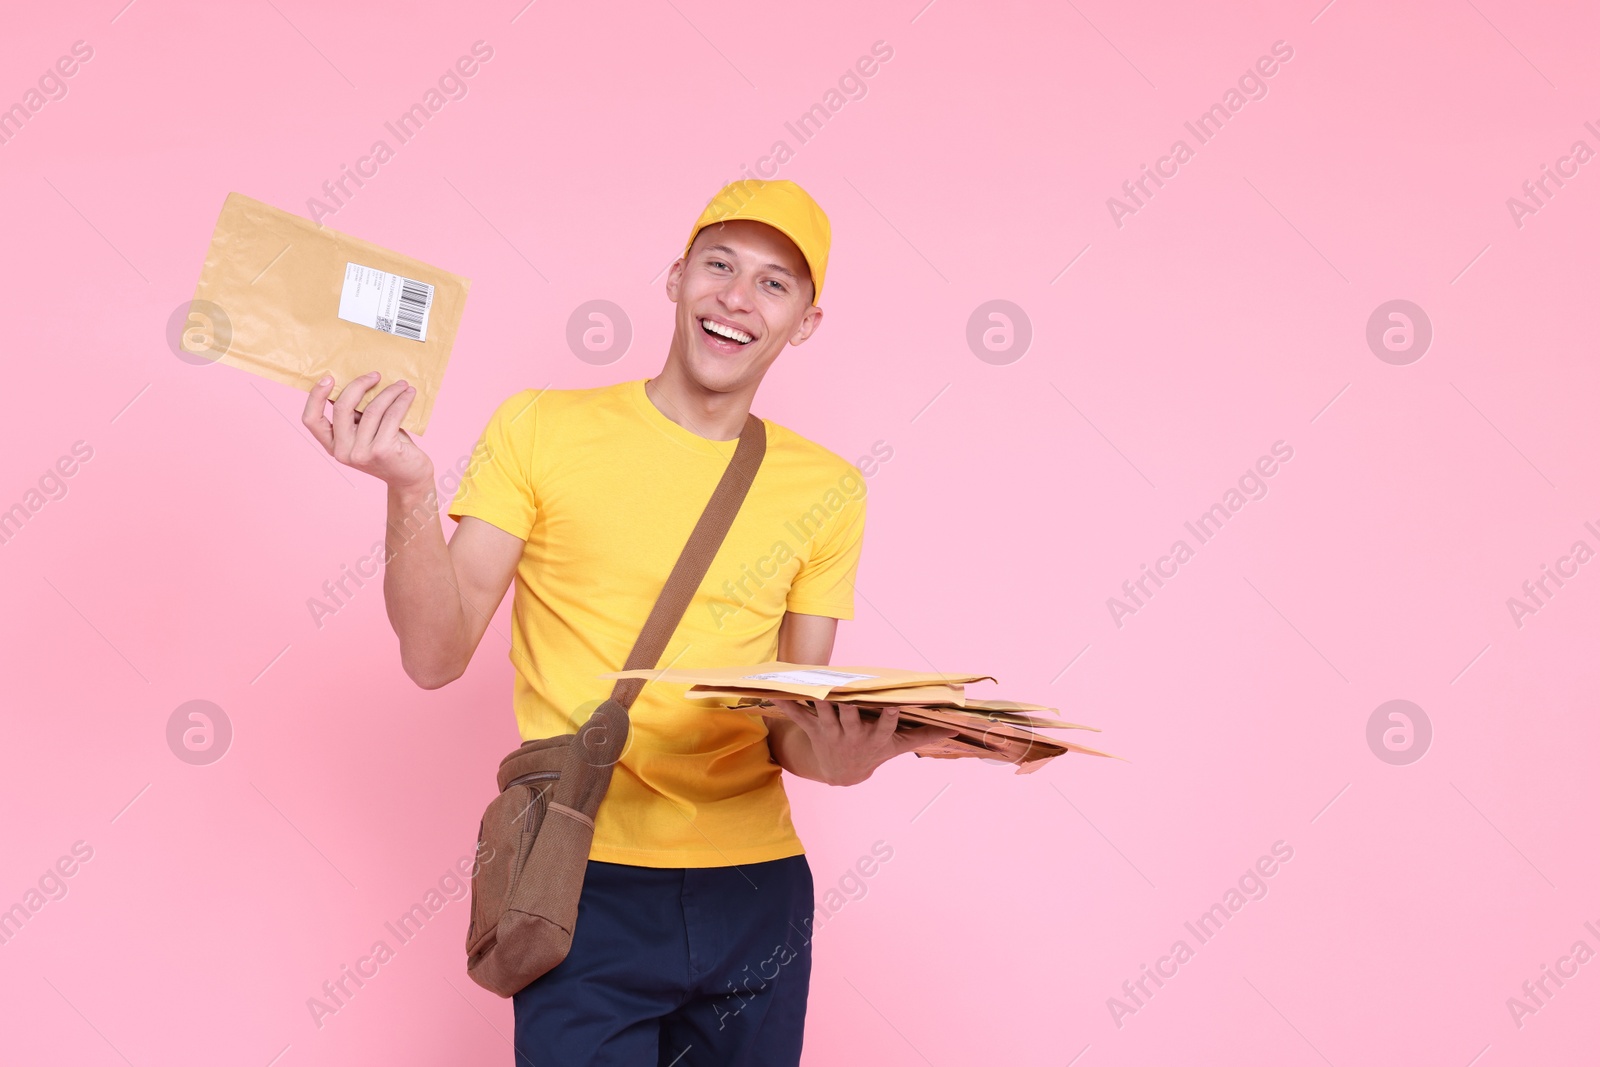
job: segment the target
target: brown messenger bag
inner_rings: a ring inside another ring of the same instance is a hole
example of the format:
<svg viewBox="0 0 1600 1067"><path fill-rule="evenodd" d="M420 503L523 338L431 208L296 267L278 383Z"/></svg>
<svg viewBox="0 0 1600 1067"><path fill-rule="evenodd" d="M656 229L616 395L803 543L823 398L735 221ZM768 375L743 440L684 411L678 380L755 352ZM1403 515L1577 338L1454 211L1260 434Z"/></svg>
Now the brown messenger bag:
<svg viewBox="0 0 1600 1067"><path fill-rule="evenodd" d="M617 679L611 694L574 733L529 740L501 760L496 781L501 792L489 803L480 825L477 862L472 879L471 916L466 941L468 975L481 986L508 998L562 962L570 948L598 809L609 785L614 765L624 752L630 727L629 708L644 684L644 679ZM740 508L765 453L766 438L763 420L749 414L734 454L664 586L622 670L655 667Z"/></svg>

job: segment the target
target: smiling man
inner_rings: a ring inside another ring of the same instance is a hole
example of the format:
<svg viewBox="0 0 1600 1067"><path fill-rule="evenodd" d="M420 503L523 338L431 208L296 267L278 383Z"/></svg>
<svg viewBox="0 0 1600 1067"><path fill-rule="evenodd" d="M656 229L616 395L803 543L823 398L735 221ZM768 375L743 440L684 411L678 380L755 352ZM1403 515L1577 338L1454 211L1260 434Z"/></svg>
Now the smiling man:
<svg viewBox="0 0 1600 1067"><path fill-rule="evenodd" d="M676 308L672 341L659 375L595 388L518 392L495 408L448 514L460 523L447 547L437 524L432 464L397 425L413 394L400 382L379 393L358 422L352 407L364 389L346 388L328 421L322 413L331 384L312 391L305 422L337 458L389 482L389 533L385 597L407 675L427 689L461 676L513 578L514 708L523 740L574 732L611 690L602 673L620 669L679 553L731 457L758 387L776 357L816 333L830 240L829 219L794 182L745 180L724 187L697 220L664 288ZM782 771L838 786L861 782L887 759L950 735L930 727L898 733L893 709L869 725L849 705L782 703L785 720L722 712L688 701L684 687L652 682L632 704L629 740L599 809L571 949L566 960L514 996L519 1065L795 1065L800 1055L811 965L812 875L791 819ZM768 420L766 455L739 513L660 661L680 667L766 661L829 663L838 619L850 619L865 518L865 482L852 463Z"/></svg>

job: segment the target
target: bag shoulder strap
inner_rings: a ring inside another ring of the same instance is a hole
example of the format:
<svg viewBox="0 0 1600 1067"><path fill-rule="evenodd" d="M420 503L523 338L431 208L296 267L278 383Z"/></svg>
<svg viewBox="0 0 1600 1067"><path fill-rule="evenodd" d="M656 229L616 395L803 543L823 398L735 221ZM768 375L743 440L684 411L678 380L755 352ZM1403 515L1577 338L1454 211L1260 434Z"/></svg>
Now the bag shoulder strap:
<svg viewBox="0 0 1600 1067"><path fill-rule="evenodd" d="M749 413L733 456L658 597L622 669L633 670L655 667L738 513L764 457L766 442L764 421ZM617 679L611 697L625 709L630 707L647 679Z"/></svg>

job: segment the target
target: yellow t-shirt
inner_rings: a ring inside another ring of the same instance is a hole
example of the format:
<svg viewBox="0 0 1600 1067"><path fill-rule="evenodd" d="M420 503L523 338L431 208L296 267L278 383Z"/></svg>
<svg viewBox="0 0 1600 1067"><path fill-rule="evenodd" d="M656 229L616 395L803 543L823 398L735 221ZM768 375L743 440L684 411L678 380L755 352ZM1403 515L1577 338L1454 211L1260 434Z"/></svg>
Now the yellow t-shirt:
<svg viewBox="0 0 1600 1067"><path fill-rule="evenodd" d="M621 669L658 594L733 454L737 441L710 441L673 422L653 405L641 379L598 388L518 392L495 409L448 513L455 520L471 514L526 541L514 582L512 644L515 713L523 740L575 732L615 683L596 675ZM758 663L777 659L779 625L786 611L850 619L865 518L866 481L848 460L766 419L766 455L740 511L658 664L682 667ZM687 700L685 686L650 681L632 705L630 738L598 813L591 859L651 867L708 867L759 862L801 854L778 764L771 762L764 719Z"/></svg>

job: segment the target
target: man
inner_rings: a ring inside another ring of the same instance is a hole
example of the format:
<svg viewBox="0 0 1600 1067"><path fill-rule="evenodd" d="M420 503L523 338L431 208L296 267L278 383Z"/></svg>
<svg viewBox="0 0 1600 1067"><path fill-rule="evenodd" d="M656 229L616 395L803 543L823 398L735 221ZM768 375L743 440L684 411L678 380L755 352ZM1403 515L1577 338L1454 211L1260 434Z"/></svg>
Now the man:
<svg viewBox="0 0 1600 1067"><path fill-rule="evenodd" d="M337 459L387 481L389 528L385 597L406 674L424 688L435 689L461 676L513 578L514 705L522 739L574 732L611 690L601 673L620 669L659 591L730 458L763 375L787 345L804 344L818 329L831 228L820 207L794 182L745 180L725 187L706 207L665 281L676 324L665 364L657 377L590 389L518 392L496 407L448 513L460 522L447 547L438 526L431 462L398 426L414 393L403 381L378 393L358 420L353 406L377 375L353 381L325 419L329 381L311 391L304 422ZM784 720L721 712L687 701L684 687L651 682L632 705L630 738L598 814L571 951L564 962L514 996L518 1062L544 1065L793 1064L799 1060L811 962L812 877L791 819L780 770L834 785L858 784L889 758L949 735L949 731L896 732L895 709L865 725L852 705L781 703ZM852 464L785 428L767 421L767 454L736 520L661 659L661 666L830 661L837 621L853 616L853 586L864 530L865 482Z"/></svg>

